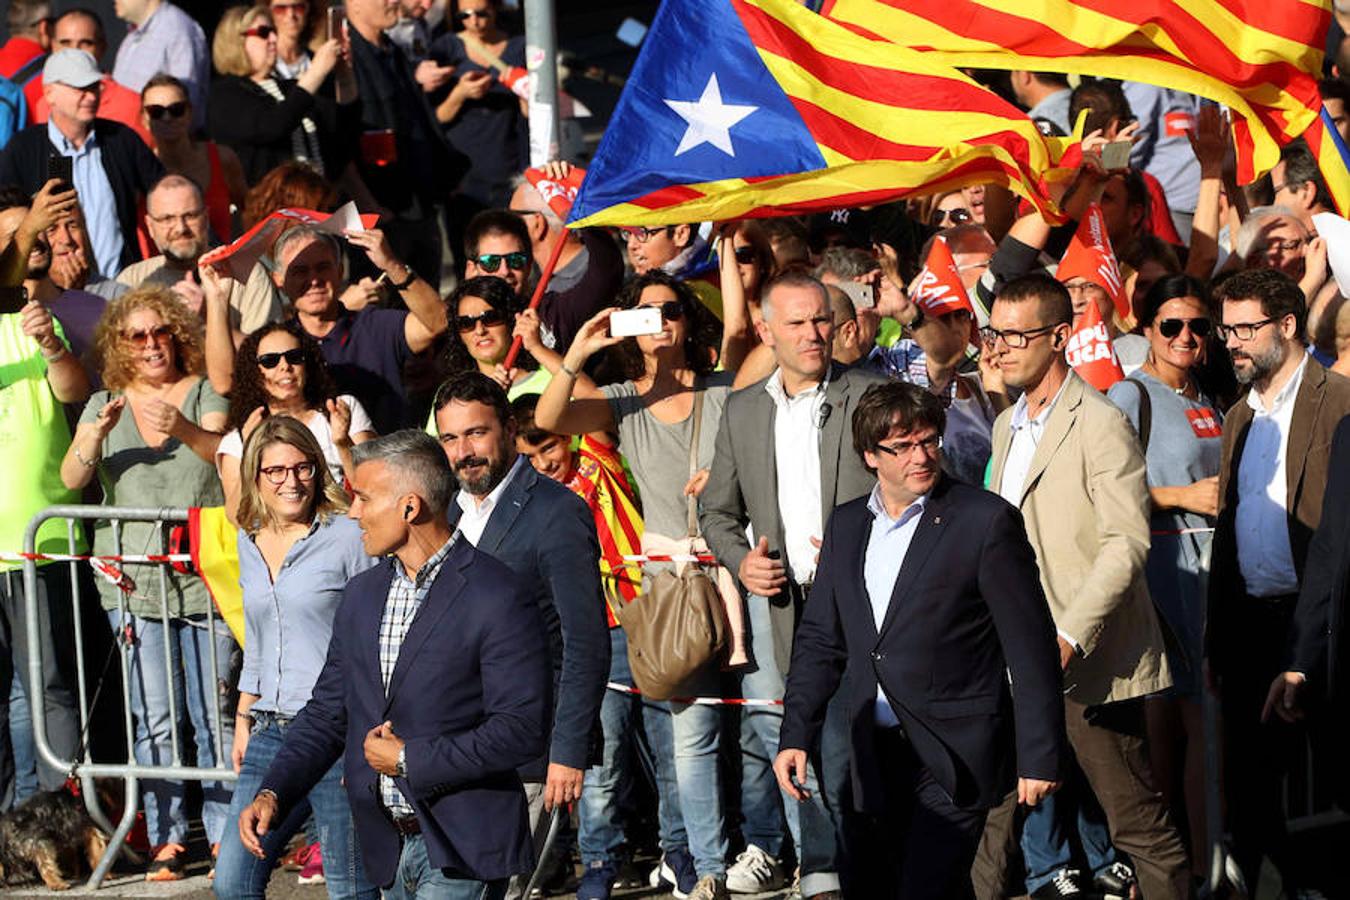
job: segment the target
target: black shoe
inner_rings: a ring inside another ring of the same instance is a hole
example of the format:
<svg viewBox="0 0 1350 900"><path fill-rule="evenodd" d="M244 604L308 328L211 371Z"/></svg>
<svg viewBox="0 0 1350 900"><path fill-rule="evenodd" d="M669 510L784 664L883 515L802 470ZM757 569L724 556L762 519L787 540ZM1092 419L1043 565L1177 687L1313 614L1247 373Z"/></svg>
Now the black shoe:
<svg viewBox="0 0 1350 900"><path fill-rule="evenodd" d="M1072 868L1058 871L1050 882L1043 885L1028 895L1034 900L1087 900L1088 895L1079 884L1080 873Z"/></svg>
<svg viewBox="0 0 1350 900"><path fill-rule="evenodd" d="M1129 900L1131 892L1131 887L1137 883L1135 874L1131 867L1125 863L1118 861L1095 875L1093 883L1096 890L1102 894L1102 900Z"/></svg>

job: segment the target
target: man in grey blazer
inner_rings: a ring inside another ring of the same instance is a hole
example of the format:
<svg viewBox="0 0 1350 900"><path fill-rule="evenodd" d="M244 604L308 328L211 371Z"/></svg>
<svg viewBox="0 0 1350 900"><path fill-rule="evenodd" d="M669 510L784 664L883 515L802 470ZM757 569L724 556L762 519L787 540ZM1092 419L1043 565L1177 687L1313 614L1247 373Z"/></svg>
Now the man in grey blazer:
<svg viewBox="0 0 1350 900"><path fill-rule="evenodd" d="M744 697L782 698L796 622L812 581L824 524L834 507L869 493L875 480L845 441L853 411L864 390L881 377L831 363L833 320L826 287L807 274L789 273L772 280L763 292L761 338L773 350L777 367L769 377L730 395L721 421L713 466L702 496L701 528L718 561L735 573L746 594L753 665L741 678ZM778 878L775 857L780 839L772 837L780 798L756 789L777 753L782 709L757 707L744 710L742 733L747 849L728 872L728 888L734 891L773 889ZM787 798L785 813L801 862L803 898L839 896L834 825L819 798L801 806ZM846 777L847 740L842 719L836 732L827 725L818 762L827 793L836 794ZM753 547L747 537L747 524L754 535Z"/></svg>

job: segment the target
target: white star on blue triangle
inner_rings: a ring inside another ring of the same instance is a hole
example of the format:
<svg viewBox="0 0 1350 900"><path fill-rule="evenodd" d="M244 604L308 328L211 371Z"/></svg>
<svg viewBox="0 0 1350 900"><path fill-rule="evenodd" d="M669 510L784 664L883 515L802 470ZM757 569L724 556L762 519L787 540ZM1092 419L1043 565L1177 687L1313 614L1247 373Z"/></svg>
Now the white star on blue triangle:
<svg viewBox="0 0 1350 900"><path fill-rule="evenodd" d="M730 129L759 108L758 106L728 104L723 102L716 73L712 73L698 101L679 101L665 98L664 103L686 121L687 127L674 154L677 157L705 143L710 144L730 156L736 157L730 136Z"/></svg>

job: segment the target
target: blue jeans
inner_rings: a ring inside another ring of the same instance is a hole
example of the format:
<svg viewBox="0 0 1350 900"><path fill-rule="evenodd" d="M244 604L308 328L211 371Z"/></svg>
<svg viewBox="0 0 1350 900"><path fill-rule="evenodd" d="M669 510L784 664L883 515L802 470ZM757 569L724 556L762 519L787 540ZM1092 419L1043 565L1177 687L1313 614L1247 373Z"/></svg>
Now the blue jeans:
<svg viewBox="0 0 1350 900"><path fill-rule="evenodd" d="M801 840L797 802L782 795L771 767L778 750L783 713L781 706L765 707L742 707L740 719L741 775L741 809L745 818L743 833L747 843L754 844L775 858L781 857L784 824L800 854ZM742 674L740 680L741 696L746 698L781 699L784 693L784 679L777 666L775 659L768 600L752 594L746 597L747 625L754 668ZM816 784L809 783L812 793L817 795Z"/></svg>
<svg viewBox="0 0 1350 900"><path fill-rule="evenodd" d="M135 721L134 754L138 765L172 765L172 737L174 728L180 729L185 708L195 736L197 766L204 769L228 764L228 755L233 739L234 709L232 695L238 669L237 645L219 621L214 638L217 670L212 674L210 664L211 641L204 626L206 618L161 620L145 619L126 613L134 635L130 656L128 692ZM188 824L184 803L185 784L182 780L142 780L147 829L151 845L170 843L186 844ZM227 826L232 792L230 784L218 781L202 782L203 800L202 819L208 843L219 843ZM171 722L165 663L164 638L167 629L174 700L179 722ZM220 709L224 757L216 757L213 706ZM119 611L107 612L115 635L121 635L124 626Z"/></svg>
<svg viewBox="0 0 1350 900"><path fill-rule="evenodd" d="M289 722L269 713L258 713L235 787L227 828L222 837L213 888L219 900L264 897L271 874L292 836L305 824L312 811L316 828L310 836L321 844L323 869L329 897L335 900L377 900L379 893L365 878L354 824L342 778L342 762L335 763L303 801L288 811L282 820L273 824L261 842L267 858L259 859L243 848L236 823L257 792L265 774L283 744Z"/></svg>
<svg viewBox="0 0 1350 900"><path fill-rule="evenodd" d="M9 738L15 766L14 804L18 805L39 791L36 754L31 715L20 677L16 674L12 682L9 700Z"/></svg>
<svg viewBox="0 0 1350 900"><path fill-rule="evenodd" d="M1099 873L1117 861L1116 851L1111 843L1105 815L1081 776L1065 785L1065 789L1050 795L1029 810L1024 822L1020 843L1027 871L1026 888L1030 894L1049 882L1061 871L1072 867L1072 847L1066 829L1072 820L1075 824L1090 874Z"/></svg>
<svg viewBox="0 0 1350 900"><path fill-rule="evenodd" d="M835 825L827 807L827 792L821 790L817 754L813 753L806 784L812 798L802 804L781 792L771 766L778 752L783 713L782 706L766 707L743 707L741 716L742 782L742 810L745 816L744 838L776 858L780 856L784 823L792 838L801 867L802 889L805 896L841 888L837 874ZM785 680L776 663L768 599L755 595L747 595L747 624L755 668L741 676L741 697L780 700L785 693ZM841 783L847 776L847 723L842 723L844 734ZM822 747L832 746L826 737L831 735L827 716L826 735L822 735Z"/></svg>
<svg viewBox="0 0 1350 900"><path fill-rule="evenodd" d="M690 850L698 877L725 875L728 846L721 796L721 780L719 770L719 753L721 722L720 707L682 703L671 701L670 705L673 723L674 758L680 802ZM695 688L701 693L715 693L717 682L715 671L710 671Z"/></svg>
<svg viewBox="0 0 1350 900"><path fill-rule="evenodd" d="M600 712L604 739L602 762L586 771L583 791L578 806L578 845L583 866L598 862L616 863L615 853L625 840L619 821L619 799L625 787L638 773L639 736L635 726L639 716L649 746L656 780L660 845L663 851L687 847L687 840L675 776L671 716L668 705L607 689ZM628 662L626 635L621 627L610 628L611 660L609 681L631 686L633 682Z"/></svg>
<svg viewBox="0 0 1350 900"><path fill-rule="evenodd" d="M430 865L423 836L419 834L404 837L398 869L393 884L383 892L385 900L501 900L505 895L508 881L504 879L488 882L448 876Z"/></svg>

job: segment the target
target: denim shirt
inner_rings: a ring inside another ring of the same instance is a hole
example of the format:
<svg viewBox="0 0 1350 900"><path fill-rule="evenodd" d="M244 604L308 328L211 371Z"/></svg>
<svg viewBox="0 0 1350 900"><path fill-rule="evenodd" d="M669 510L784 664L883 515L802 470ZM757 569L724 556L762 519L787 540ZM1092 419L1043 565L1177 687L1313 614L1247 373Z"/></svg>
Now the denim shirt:
<svg viewBox="0 0 1350 900"><path fill-rule="evenodd" d="M326 659L335 616L348 580L379 562L363 553L359 526L344 515L331 515L326 522L316 521L309 533L290 548L273 583L266 561L252 538L240 530L238 548L245 623L244 662L238 690L260 696L253 709L293 716L306 704Z"/></svg>
<svg viewBox="0 0 1350 900"><path fill-rule="evenodd" d="M98 272L107 278L118 275L124 243L113 189L103 164L102 149L97 140L97 135L91 130L82 146L77 149L59 130L51 118L47 124L48 140L61 155L71 157L73 180L87 224L89 238Z"/></svg>

